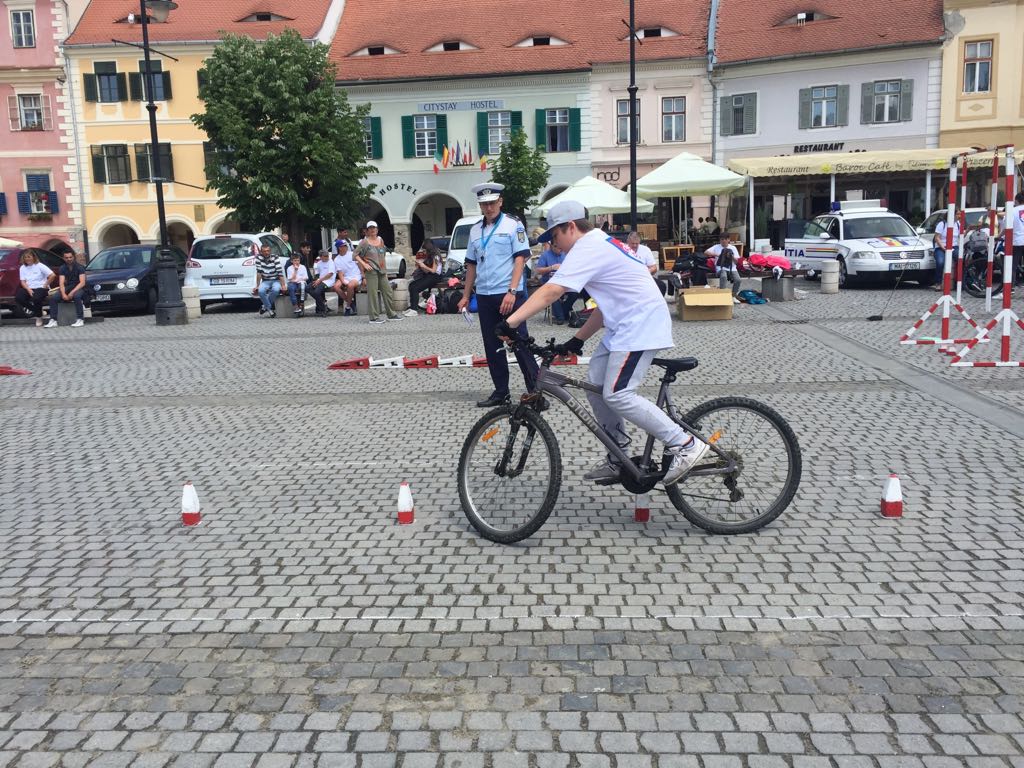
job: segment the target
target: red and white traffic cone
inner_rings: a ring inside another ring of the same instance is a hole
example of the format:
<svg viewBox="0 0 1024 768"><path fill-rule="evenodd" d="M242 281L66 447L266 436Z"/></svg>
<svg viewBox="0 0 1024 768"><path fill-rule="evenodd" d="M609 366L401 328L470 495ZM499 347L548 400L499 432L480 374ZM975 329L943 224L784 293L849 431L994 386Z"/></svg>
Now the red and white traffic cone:
<svg viewBox="0 0 1024 768"><path fill-rule="evenodd" d="M201 511L200 504L197 493L191 481L185 483L182 495L182 523L186 526L193 526L198 525L201 521Z"/></svg>
<svg viewBox="0 0 1024 768"><path fill-rule="evenodd" d="M398 510L397 515L398 519L398 523L404 525L413 523L415 512L414 503L410 487L408 482L401 482L400 487L398 501Z"/></svg>
<svg viewBox="0 0 1024 768"><path fill-rule="evenodd" d="M886 480L883 490L881 501L881 516L893 518L901 517L903 513L903 499L900 481L896 473L892 472Z"/></svg>
<svg viewBox="0 0 1024 768"><path fill-rule="evenodd" d="M650 499L649 494L645 493L635 495L635 501L634 518L635 522L646 523L650 521Z"/></svg>

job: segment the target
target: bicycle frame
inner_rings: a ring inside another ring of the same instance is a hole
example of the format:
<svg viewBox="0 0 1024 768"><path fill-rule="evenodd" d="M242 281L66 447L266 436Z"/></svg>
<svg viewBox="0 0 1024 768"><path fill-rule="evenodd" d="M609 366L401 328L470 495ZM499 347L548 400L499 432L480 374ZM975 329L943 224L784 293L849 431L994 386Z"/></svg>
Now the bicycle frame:
<svg viewBox="0 0 1024 768"><path fill-rule="evenodd" d="M663 476L663 471L645 472L641 468L649 466L656 438L648 434L639 465L628 455L597 421L592 412L568 391L569 387L602 394L602 386L567 376L542 365L538 372L534 392L524 397L524 405L546 394L562 402L597 438L618 461L628 474L639 483L652 483ZM701 435L680 417L671 399L670 388L675 374L667 374L660 384L656 405L688 431L708 443L715 454L727 462L727 466L696 467L688 473L688 477L728 474L736 470L736 460L717 448L714 443Z"/></svg>

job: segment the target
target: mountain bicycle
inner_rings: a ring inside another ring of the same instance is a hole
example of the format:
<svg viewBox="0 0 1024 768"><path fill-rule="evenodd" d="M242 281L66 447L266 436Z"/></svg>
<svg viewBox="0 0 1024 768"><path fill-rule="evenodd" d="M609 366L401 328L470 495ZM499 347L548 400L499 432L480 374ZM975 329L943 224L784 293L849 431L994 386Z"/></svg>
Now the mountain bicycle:
<svg viewBox="0 0 1024 768"><path fill-rule="evenodd" d="M472 427L461 450L457 479L461 506L469 522L485 539L509 545L534 535L546 521L557 503L563 472L561 452L553 430L541 414L544 395L561 402L594 434L621 466L620 477L599 484L620 485L633 494L650 493L661 480L670 465L671 455L654 456L655 437L647 436L642 454L631 457L597 422L592 412L567 390L573 388L601 394L602 387L549 369L556 358L554 338L542 347L531 338L509 340L510 349L524 348L541 360L535 387L519 403L490 410ZM697 367L697 358L654 358L653 365L664 369L656 403L672 420L710 445L712 451L679 482L664 488L672 503L690 523L713 534L737 534L753 532L772 522L786 509L798 489L803 465L797 438L785 420L769 406L745 397L723 397L700 404L683 417L676 409L669 390L679 374Z"/></svg>

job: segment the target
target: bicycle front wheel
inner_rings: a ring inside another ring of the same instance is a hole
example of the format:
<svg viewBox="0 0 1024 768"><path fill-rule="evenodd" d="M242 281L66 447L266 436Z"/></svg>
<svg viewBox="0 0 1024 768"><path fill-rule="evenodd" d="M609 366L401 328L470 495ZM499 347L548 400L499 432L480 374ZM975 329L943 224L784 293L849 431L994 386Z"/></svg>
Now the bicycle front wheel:
<svg viewBox="0 0 1024 768"><path fill-rule="evenodd" d="M715 534L739 534L758 530L778 517L790 503L798 488L802 470L802 457L795 434L784 419L770 407L751 399L735 397L712 400L698 406L685 417L685 421L736 462L736 469L730 473L691 476L666 488L673 505L694 525ZM725 467L726 461L710 452L700 467L708 466L709 461Z"/></svg>
<svg viewBox="0 0 1024 768"><path fill-rule="evenodd" d="M487 540L506 544L521 541L536 532L549 516L556 502L561 481L562 467L560 453L555 436L546 421L531 408L497 408L483 416L470 431L462 448L458 471L458 490L463 511L474 528Z"/></svg>

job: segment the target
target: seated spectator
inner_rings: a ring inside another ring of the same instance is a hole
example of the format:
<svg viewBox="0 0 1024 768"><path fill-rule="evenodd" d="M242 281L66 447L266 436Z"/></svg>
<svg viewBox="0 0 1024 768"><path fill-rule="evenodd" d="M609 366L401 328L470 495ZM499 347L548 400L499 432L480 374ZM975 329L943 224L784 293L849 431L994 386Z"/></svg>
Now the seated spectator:
<svg viewBox="0 0 1024 768"><path fill-rule="evenodd" d="M275 302L280 293L286 291L285 277L278 257L272 255L270 245L262 245L256 261L256 286L253 290L253 295L258 295L261 301L260 316L268 315L272 318L276 317Z"/></svg>
<svg viewBox="0 0 1024 768"><path fill-rule="evenodd" d="M705 250L705 256L715 258L715 271L719 278L719 287L725 289L727 282L732 282L732 292L734 304L740 303L737 297L740 289L741 279L738 268L739 258L739 253L735 246L731 245L731 237L728 233L724 232L719 235L719 244Z"/></svg>
<svg viewBox="0 0 1024 768"><path fill-rule="evenodd" d="M713 235L720 233L720 226L715 216L709 216L706 221L707 231L708 234Z"/></svg>
<svg viewBox="0 0 1024 768"><path fill-rule="evenodd" d="M290 259L290 264L287 270L287 289L293 308L294 317L302 317L304 313L304 306L306 294L306 287L309 280L309 274L307 269L301 262L301 256L297 253L292 253ZM307 251L309 246L304 244Z"/></svg>
<svg viewBox="0 0 1024 768"><path fill-rule="evenodd" d="M441 275L442 260L436 247L429 240L425 240L415 257L416 265L409 287L409 295L410 307L406 314L412 316L425 311L420 305L423 293L445 282Z"/></svg>
<svg viewBox="0 0 1024 768"><path fill-rule="evenodd" d="M363 281L363 276L361 268L352 256L351 248L346 240L335 241L339 253L334 259L335 279L333 290L339 295L339 306L344 306L344 316L351 316L356 314L355 295Z"/></svg>
<svg viewBox="0 0 1024 768"><path fill-rule="evenodd" d="M338 227L338 235L334 242L334 251L336 256L339 252L339 247L342 242L345 243L350 253L353 251L353 245L350 239L348 230L345 226Z"/></svg>
<svg viewBox="0 0 1024 768"><path fill-rule="evenodd" d="M85 269L77 261L74 252L69 251L63 254L64 265L60 269L58 273L58 287L51 295L49 305L49 313L50 319L45 328L57 327L58 306L63 302L74 302L76 314L76 320L71 327L82 327L84 323L84 303L86 280Z"/></svg>
<svg viewBox="0 0 1024 768"><path fill-rule="evenodd" d="M565 260L565 254L557 249L553 242L544 242L544 249L539 257L535 271L539 276L542 285L547 283ZM551 304L552 319L556 325L566 324L570 319L573 306L579 294L575 292L566 291Z"/></svg>
<svg viewBox="0 0 1024 768"><path fill-rule="evenodd" d="M25 250L21 257L21 265L19 269L19 284L15 296L15 302L29 314L35 317L35 325L40 328L43 324L43 305L47 298L49 287L57 276L44 264L40 263L32 250Z"/></svg>
<svg viewBox="0 0 1024 768"><path fill-rule="evenodd" d="M316 304L315 314L319 317L325 317L330 311L327 306L326 299L326 291L329 289L333 290L335 283L335 267L329 251L321 249L318 255L318 259L314 265L314 271L316 277L309 286L309 292L313 297Z"/></svg>
<svg viewBox="0 0 1024 768"><path fill-rule="evenodd" d="M668 286L666 281L657 277L658 264L652 250L647 246L643 244L639 233L632 231L627 237L627 246L636 256L642 260L658 286L663 296L666 295Z"/></svg>

